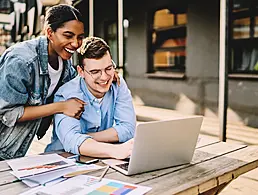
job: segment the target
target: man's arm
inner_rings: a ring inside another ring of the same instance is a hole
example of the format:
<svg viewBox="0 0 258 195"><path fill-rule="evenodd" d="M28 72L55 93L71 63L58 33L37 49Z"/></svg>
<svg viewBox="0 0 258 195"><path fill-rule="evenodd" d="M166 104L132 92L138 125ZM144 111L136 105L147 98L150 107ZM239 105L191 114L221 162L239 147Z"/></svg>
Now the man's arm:
<svg viewBox="0 0 258 195"><path fill-rule="evenodd" d="M122 159L126 158L131 155L133 144L133 140L129 140L129 141L122 144L113 144L101 142L92 139L89 135L81 133L80 125L80 121L62 114L57 114L55 117L55 127L57 135L65 150L65 151L76 154L80 154L88 156L96 157L111 158Z"/></svg>
<svg viewBox="0 0 258 195"><path fill-rule="evenodd" d="M136 127L136 117L133 105L132 100L131 94L123 78L121 78L120 81L121 82L119 87L118 88L118 93L117 98L115 104L115 110L114 114L115 126L106 130L88 134L91 135L94 140L102 142L114 143L115 142L125 142L130 139L133 138L135 129Z"/></svg>
<svg viewBox="0 0 258 195"><path fill-rule="evenodd" d="M118 89L118 93L117 98L115 104L114 121L115 119L116 124L115 126L105 130L93 133L89 133L90 137L91 135L94 140L101 142L111 143L120 142L125 142L130 139L133 138L136 125L136 117L133 105L132 100L131 94L123 78L120 79L121 83Z"/></svg>
<svg viewBox="0 0 258 195"><path fill-rule="evenodd" d="M133 141L131 140L125 143L117 145L114 145L106 143L102 143L91 138L91 136L86 134L82 134L81 129L80 121L74 118L67 116L63 114L56 114L55 117L54 123L56 133L66 152L70 152L76 154L80 154L88 156L97 157L104 157L122 159L127 157L131 154L132 146ZM55 101L59 102L65 100L60 96L55 96Z"/></svg>
<svg viewBox="0 0 258 195"><path fill-rule="evenodd" d="M93 134L93 138L98 137L96 138L100 138L101 137L97 135L101 133L102 133L107 136L101 136L102 140L101 141L105 142L108 140L112 140L115 142L121 142L119 143L125 142L133 138L136 126L136 117L133 105L132 98L131 94L124 79L122 77L120 80L121 84L118 88L118 92L117 97L115 104L114 116L115 124L113 127L102 132L97 132L95 137ZM115 129L115 133L110 134L110 138L107 133L108 131L112 131L112 133ZM118 140L115 139L118 138Z"/></svg>
<svg viewBox="0 0 258 195"><path fill-rule="evenodd" d="M114 116L115 124L113 127L116 131L118 136L119 142L125 142L133 138L136 126L136 115L135 113L130 90L129 90L125 81L122 77L121 79L121 84L119 88L118 86L118 91L117 98L115 104Z"/></svg>
<svg viewBox="0 0 258 195"><path fill-rule="evenodd" d="M110 128L106 130L93 133L88 133L88 135L89 135L95 140L100 142L113 143L118 142L119 140L117 132L114 128Z"/></svg>
<svg viewBox="0 0 258 195"><path fill-rule="evenodd" d="M99 142L93 139L89 138L83 142L79 148L80 154L88 156L96 157L109 158L124 159L130 156L132 151L133 143L133 139L130 140L122 144L111 144L107 143Z"/></svg>

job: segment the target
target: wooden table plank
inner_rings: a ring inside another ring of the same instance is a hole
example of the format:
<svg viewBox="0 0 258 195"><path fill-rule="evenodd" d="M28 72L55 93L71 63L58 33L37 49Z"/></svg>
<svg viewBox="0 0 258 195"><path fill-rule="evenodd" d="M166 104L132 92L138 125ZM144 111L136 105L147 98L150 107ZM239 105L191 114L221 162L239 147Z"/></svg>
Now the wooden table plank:
<svg viewBox="0 0 258 195"><path fill-rule="evenodd" d="M198 139L197 143L196 148L198 148L213 144L220 142L218 138L214 138L206 135L202 135L200 134L198 138Z"/></svg>
<svg viewBox="0 0 258 195"><path fill-rule="evenodd" d="M202 190L212 189L214 187L214 183L218 183L219 179L225 175L225 174L229 174L233 175L232 178L236 178L237 176L255 168L258 167L258 146L250 146L230 153L208 161L203 162L191 167L184 169L150 180L141 183L139 184L154 187L149 194L175 194L191 188L195 189L197 186L199 193L203 192ZM227 178L230 179L230 177ZM223 181L226 182L226 180Z"/></svg>
<svg viewBox="0 0 258 195"><path fill-rule="evenodd" d="M10 170L8 171L12 170L11 169L5 161L0 161L0 173L6 171Z"/></svg>
<svg viewBox="0 0 258 195"><path fill-rule="evenodd" d="M230 152L238 150L247 146L243 145L229 144L222 143L224 142L220 142L215 144L209 145L205 147L200 148L195 151L191 164L182 165L155 171L134 175L129 177L122 174L118 172L114 172L106 175L108 176L105 176L110 179L115 179L131 183L138 184L142 182L154 179L171 173L176 172L182 169L184 169L203 162L208 161L214 158L216 158ZM207 151L211 151L212 152L207 152Z"/></svg>
<svg viewBox="0 0 258 195"><path fill-rule="evenodd" d="M9 171L5 171L7 172L2 172L0 175L1 180L0 181L0 186L1 186L5 183L8 182L8 183L17 179L16 177L12 175ZM0 188L1 190L1 187Z"/></svg>
<svg viewBox="0 0 258 195"><path fill-rule="evenodd" d="M17 182L19 183L15 183L7 185L1 188L0 195L16 195L22 192L27 190L28 189L29 189L26 185L21 182Z"/></svg>

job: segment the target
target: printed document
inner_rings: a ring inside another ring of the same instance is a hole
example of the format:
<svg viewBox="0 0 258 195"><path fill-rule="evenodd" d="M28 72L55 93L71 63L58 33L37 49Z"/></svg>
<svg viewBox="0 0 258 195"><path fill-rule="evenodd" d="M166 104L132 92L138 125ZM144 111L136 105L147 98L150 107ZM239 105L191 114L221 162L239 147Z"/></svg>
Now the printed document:
<svg viewBox="0 0 258 195"><path fill-rule="evenodd" d="M8 165L12 168L13 172L10 172L14 175L20 179L30 176L36 175L42 173L43 173L62 168L76 165L74 161L70 159L67 159L57 154L49 154L45 155L36 155L24 157L7 161Z"/></svg>
<svg viewBox="0 0 258 195"><path fill-rule="evenodd" d="M62 182L51 186L38 188L38 190L30 191L21 194L24 195L79 195L86 194L91 195L102 194L109 195L113 194L118 195L141 195L146 193L152 189L149 187L142 186L109 179L104 178L99 182L98 177L96 177L85 175L80 175L66 180Z"/></svg>

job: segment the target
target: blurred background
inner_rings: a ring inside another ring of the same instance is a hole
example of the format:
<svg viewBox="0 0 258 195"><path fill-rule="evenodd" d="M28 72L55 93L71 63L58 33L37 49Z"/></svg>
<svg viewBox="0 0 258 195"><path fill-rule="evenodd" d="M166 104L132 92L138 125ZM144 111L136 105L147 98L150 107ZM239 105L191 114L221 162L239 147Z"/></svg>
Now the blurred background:
<svg viewBox="0 0 258 195"><path fill-rule="evenodd" d="M125 78L134 98L138 104L175 110L185 114L197 114L217 118L219 101L219 72L220 0L207 1L203 0L192 1L188 0L175 1L163 0L110 0L106 1L100 0L0 0L0 55L7 48L15 43L39 36L42 32L45 11L50 7L57 4L69 4L79 9L84 18L86 36L91 35L99 36L105 39L111 47L113 57L118 66L118 70ZM229 15L227 26L229 33L227 48L229 52L227 63L228 75L228 92L227 117L229 121L233 121L256 128L258 127L258 106L257 102L258 96L257 84L258 74L258 0L230 0L228 5ZM76 54L73 59L76 66Z"/></svg>

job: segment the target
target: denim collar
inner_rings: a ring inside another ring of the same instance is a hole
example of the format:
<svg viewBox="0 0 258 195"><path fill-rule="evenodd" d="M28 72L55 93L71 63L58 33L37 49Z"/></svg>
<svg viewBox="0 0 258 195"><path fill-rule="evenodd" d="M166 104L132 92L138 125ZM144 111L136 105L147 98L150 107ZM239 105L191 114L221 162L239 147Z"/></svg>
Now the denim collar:
<svg viewBox="0 0 258 195"><path fill-rule="evenodd" d="M42 36L40 37L39 38L39 46L38 53L40 64L40 75L44 75L49 74L48 67L48 40L46 36ZM67 69L68 65L68 60L63 60L63 68L66 69Z"/></svg>
<svg viewBox="0 0 258 195"><path fill-rule="evenodd" d="M43 75L48 74L48 40L46 36L43 36L39 37L39 45L38 49L39 47L38 53L40 64L40 74Z"/></svg>

